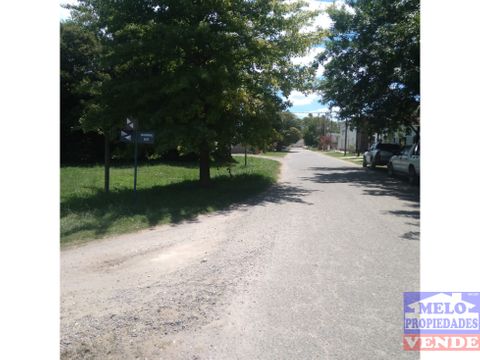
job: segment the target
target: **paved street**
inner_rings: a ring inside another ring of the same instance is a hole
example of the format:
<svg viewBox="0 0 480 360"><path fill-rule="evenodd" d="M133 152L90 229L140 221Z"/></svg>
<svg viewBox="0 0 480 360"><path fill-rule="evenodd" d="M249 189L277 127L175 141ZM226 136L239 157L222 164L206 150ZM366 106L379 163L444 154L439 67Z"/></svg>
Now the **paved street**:
<svg viewBox="0 0 480 360"><path fill-rule="evenodd" d="M146 230L138 233L94 242L62 251L62 358L235 359L384 359L418 358L417 354L402 351L402 292L419 290L419 190L401 180L388 178L385 171L367 169L308 150L296 149L283 159L281 181L261 197L219 213L199 217L193 221Z"/></svg>

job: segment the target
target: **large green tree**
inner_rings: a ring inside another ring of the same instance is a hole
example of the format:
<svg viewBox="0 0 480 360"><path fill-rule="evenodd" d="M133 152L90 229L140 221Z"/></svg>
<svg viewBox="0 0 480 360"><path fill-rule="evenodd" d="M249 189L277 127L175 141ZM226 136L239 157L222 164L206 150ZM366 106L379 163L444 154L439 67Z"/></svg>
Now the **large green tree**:
<svg viewBox="0 0 480 360"><path fill-rule="evenodd" d="M325 41L325 50L317 60L326 67L319 87L324 101L339 108L338 117L347 120L355 127L360 127L369 132L381 131L385 129L394 130L402 126L410 126L418 121L420 99L419 72L420 68L419 57L420 40L419 23L419 0L346 0L347 7L338 8L330 7L328 13L334 22Z"/></svg>
<svg viewBox="0 0 480 360"><path fill-rule="evenodd" d="M314 12L305 11L303 3L286 1L208 0L202 1L180 0L158 1L128 0L120 1L98 0L81 0L73 12L74 19L88 27L94 27L103 44L105 66L110 69L109 78L103 82L97 98L92 102L93 116L86 116L91 124L103 118L120 119L129 115L135 117L143 128L157 129L157 140L166 147L178 146L198 153L200 166L200 182L205 185L209 183L210 156L219 144L228 144L243 136L244 141L259 142L258 134L265 134L272 128L273 114L285 108L281 95L287 96L295 88L301 89L314 77L314 69L292 64L291 58L303 54L311 45L319 40L319 33L301 30L316 16Z"/></svg>
<svg viewBox="0 0 480 360"><path fill-rule="evenodd" d="M98 59L100 52L100 47L96 35L80 24L70 21L60 23L60 85L61 105L60 109L61 141L61 163L89 161L98 160L98 137L91 133L84 135L80 125L79 120L85 108L85 104L95 96L91 85L99 80L98 67Z"/></svg>

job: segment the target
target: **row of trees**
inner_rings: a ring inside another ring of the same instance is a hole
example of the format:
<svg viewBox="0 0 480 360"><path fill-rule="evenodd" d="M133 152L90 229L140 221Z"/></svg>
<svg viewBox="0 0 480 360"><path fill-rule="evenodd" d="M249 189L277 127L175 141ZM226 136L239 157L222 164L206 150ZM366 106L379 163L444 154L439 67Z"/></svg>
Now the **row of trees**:
<svg viewBox="0 0 480 360"><path fill-rule="evenodd" d="M337 122L332 120L329 116L325 115L317 116L310 114L302 119L302 131L305 145L310 146L317 148L321 145L321 141L323 138L323 143L325 142L329 134L339 132L339 126Z"/></svg>
<svg viewBox="0 0 480 360"><path fill-rule="evenodd" d="M210 157L216 150L229 148L230 143L243 143L263 147L269 141L285 139L285 135L274 131L275 125L282 121L281 114L288 106L281 95L288 96L293 89L307 90L314 79L315 68L292 64L291 57L303 55L308 48L320 40L320 33L303 31L317 14L310 11L305 11L302 3L286 1L239 1L217 0L202 1L180 0L161 1L127 0L122 1L80 0L77 6L70 6L72 19L61 25L62 37L62 126L72 130L79 126L85 131L94 131L104 136L106 172L107 180L110 155L110 142L115 139L127 116L136 118L142 128L156 130L158 146L164 149L179 148L199 154L200 184L207 185L210 180Z"/></svg>
<svg viewBox="0 0 480 360"><path fill-rule="evenodd" d="M334 22L324 42L326 50L318 56L317 62L325 67L323 78L320 82L318 89L321 93L324 101L339 109L338 115L341 120L348 120L350 125L368 133L381 132L386 129L393 130L418 124L420 104L420 83L419 79L420 67L420 25L419 0L346 0L347 6L328 8L328 14Z"/></svg>

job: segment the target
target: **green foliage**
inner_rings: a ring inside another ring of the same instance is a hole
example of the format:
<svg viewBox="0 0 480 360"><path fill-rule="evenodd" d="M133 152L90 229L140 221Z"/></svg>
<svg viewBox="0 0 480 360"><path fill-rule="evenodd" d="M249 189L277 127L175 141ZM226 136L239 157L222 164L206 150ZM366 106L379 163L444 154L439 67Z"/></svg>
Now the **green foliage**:
<svg viewBox="0 0 480 360"><path fill-rule="evenodd" d="M73 20L94 31L102 45L102 67L108 76L102 82L96 98L91 103L82 120L85 128L111 129L119 126L127 115L138 119L141 127L157 130L157 142L165 149L181 147L185 152L206 149L210 155L219 144L225 145L240 141L262 146L272 135L272 129L278 113L287 106L279 94L287 95L295 88L303 89L314 78L314 69L292 64L291 58L305 53L308 48L319 40L319 34L300 31L317 14L302 10L302 3L279 1L238 1L216 0L194 2L187 0L154 1L128 0L117 2L100 0L80 0L73 12Z"/></svg>
<svg viewBox="0 0 480 360"><path fill-rule="evenodd" d="M318 147L319 143L320 137L331 133L335 133L339 131L338 124L329 118L325 116L313 116L310 113L308 117L303 118L302 123L303 136L306 146Z"/></svg>
<svg viewBox="0 0 480 360"><path fill-rule="evenodd" d="M317 58L325 67L324 78L321 82L319 88L325 101L340 108L339 117L351 121L352 125L374 133L387 128L393 130L403 125L411 125L417 121L420 101L419 80L420 65L419 60L420 39L419 26L420 22L419 0L351 0L346 3L351 7L338 9L331 7L328 12L334 23L325 42L325 51Z"/></svg>
<svg viewBox="0 0 480 360"><path fill-rule="evenodd" d="M296 142L302 138L301 127L301 122L294 114L287 111L275 114L277 115L273 124L273 135L270 139L270 148L276 148L277 151L279 151L283 148Z"/></svg>
<svg viewBox="0 0 480 360"><path fill-rule="evenodd" d="M93 134L83 135L79 120L85 110L85 105L95 97L94 85L102 80L98 70L98 63L100 52L100 45L94 33L77 23L70 21L60 23L60 86L61 106L60 119L61 129L61 162L98 159L98 138ZM100 155L104 148L100 141Z"/></svg>
<svg viewBox="0 0 480 360"><path fill-rule="evenodd" d="M101 104L102 85L110 77L103 62L104 52L100 37L92 28L76 20L61 23L61 118L63 124L72 123L76 129L82 129L86 131L93 131L104 132L110 130L112 121L109 111L104 111L105 106Z"/></svg>
<svg viewBox="0 0 480 360"><path fill-rule="evenodd" d="M286 132L284 137L284 141L288 144L293 144L297 142L302 138L302 134L300 130L298 128L294 127L290 127Z"/></svg>
<svg viewBox="0 0 480 360"><path fill-rule="evenodd" d="M196 183L197 175L196 164L174 163L140 166L138 172L138 205L133 207L134 200L132 191L133 173L131 167L112 167L112 180L111 191L109 195L102 192L102 170L101 166L87 167L62 167L61 172L61 243L104 237L108 235L129 232L165 223L174 223L193 218L200 214L222 209L236 203L242 202L264 190L277 179L279 168L279 162L257 158L250 158L248 167L242 166L242 157L237 157L238 163L214 167L212 173L214 187L201 190Z"/></svg>
<svg viewBox="0 0 480 360"><path fill-rule="evenodd" d="M100 51L99 46L94 34L88 31L82 26L73 22L60 23L60 55L61 67L60 71L61 89L62 120L77 117L81 112L80 106L83 101L90 99L93 95L89 86L87 86L96 80L96 59Z"/></svg>

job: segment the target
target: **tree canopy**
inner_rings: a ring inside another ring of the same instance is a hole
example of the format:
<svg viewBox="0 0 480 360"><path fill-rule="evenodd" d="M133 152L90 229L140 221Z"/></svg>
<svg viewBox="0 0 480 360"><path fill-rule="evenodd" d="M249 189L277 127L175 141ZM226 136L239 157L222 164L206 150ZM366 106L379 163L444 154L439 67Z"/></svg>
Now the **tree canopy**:
<svg viewBox="0 0 480 360"><path fill-rule="evenodd" d="M335 133L339 131L339 127L337 122L332 121L330 117L324 115L318 116L314 116L310 114L302 119L302 129L305 145L309 146L318 147L320 143L320 138L328 134Z"/></svg>
<svg viewBox="0 0 480 360"><path fill-rule="evenodd" d="M302 2L278 1L240 1L218 0L202 1L180 0L158 1L129 0L119 1L95 0L80 0L72 12L74 21L94 31L102 46L102 68L108 76L103 81L96 96L82 118L85 128L120 127L127 115L135 117L142 127L157 130L157 140L167 148L174 146L197 152L200 156L200 179L206 183L209 178L209 156L219 144L229 144L237 140L256 143L271 133L276 114L285 109L286 104L281 95L288 96L293 89L302 89L314 78L314 68L292 64L291 58L304 54L311 45L319 41L319 32L304 32L304 27L312 21L316 13L305 10Z"/></svg>
<svg viewBox="0 0 480 360"><path fill-rule="evenodd" d="M91 133L85 136L81 130L79 120L85 108L85 104L94 98L95 94L93 84L100 81L98 70L100 48L98 40L94 34L84 27L74 22L69 21L60 24L60 53L61 69L60 73L61 119L61 159L62 163L74 161L78 162L98 159L98 135ZM100 137L100 159L102 149Z"/></svg>
<svg viewBox="0 0 480 360"><path fill-rule="evenodd" d="M401 126L408 126L416 123L419 115L420 95L419 73L420 69L419 51L420 47L419 18L419 0L346 0L347 5L340 8L330 7L327 12L333 20L333 24L325 41L325 50L318 58L318 62L326 68L319 86L323 100L331 106L339 107L338 117L348 120L354 127L361 127L372 132L388 129L393 130Z"/></svg>

